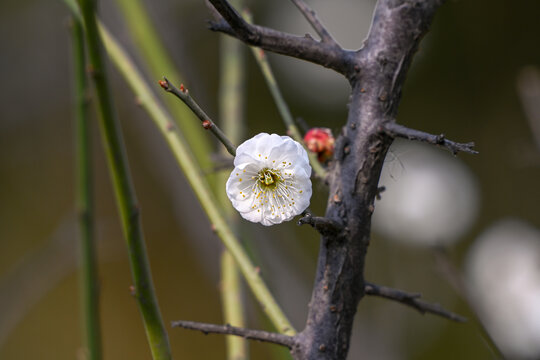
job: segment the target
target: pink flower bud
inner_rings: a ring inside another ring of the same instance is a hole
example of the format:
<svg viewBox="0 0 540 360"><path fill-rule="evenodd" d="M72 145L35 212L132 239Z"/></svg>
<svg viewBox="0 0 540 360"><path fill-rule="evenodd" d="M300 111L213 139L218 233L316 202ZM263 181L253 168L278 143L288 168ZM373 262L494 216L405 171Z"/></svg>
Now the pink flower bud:
<svg viewBox="0 0 540 360"><path fill-rule="evenodd" d="M329 160L333 156L334 150L334 146L335 140L330 129L326 128L312 128L305 134L304 141L306 146L310 151L318 154L318 160L323 163Z"/></svg>

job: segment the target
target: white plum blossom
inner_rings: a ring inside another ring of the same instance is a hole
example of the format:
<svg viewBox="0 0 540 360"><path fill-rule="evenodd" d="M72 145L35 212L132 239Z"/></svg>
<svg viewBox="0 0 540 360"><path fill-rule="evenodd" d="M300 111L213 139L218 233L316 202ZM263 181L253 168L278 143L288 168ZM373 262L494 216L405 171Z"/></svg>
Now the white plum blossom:
<svg viewBox="0 0 540 360"><path fill-rule="evenodd" d="M234 207L240 214L246 220L268 226L291 220L295 216L302 213L309 206L312 193L312 186L310 178L311 168L306 151L299 143L287 136L281 136L274 134L261 133L238 146L234 163L235 167L226 183L226 192Z"/></svg>

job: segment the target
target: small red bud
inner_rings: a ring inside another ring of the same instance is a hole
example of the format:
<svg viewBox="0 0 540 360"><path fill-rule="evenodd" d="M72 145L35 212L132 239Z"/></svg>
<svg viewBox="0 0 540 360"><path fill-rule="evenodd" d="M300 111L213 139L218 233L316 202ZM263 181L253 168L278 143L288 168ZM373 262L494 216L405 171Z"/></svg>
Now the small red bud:
<svg viewBox="0 0 540 360"><path fill-rule="evenodd" d="M207 130L211 128L213 124L212 123L212 122L208 120L204 120L202 123L203 128Z"/></svg>
<svg viewBox="0 0 540 360"><path fill-rule="evenodd" d="M168 85L167 81L163 80L159 80L158 82L161 87L166 90L168 89Z"/></svg>
<svg viewBox="0 0 540 360"><path fill-rule="evenodd" d="M186 92L186 87L185 89L184 84L180 84L180 91L182 92Z"/></svg>
<svg viewBox="0 0 540 360"><path fill-rule="evenodd" d="M335 140L330 129L326 128L311 128L306 134L304 138L305 143L307 148L311 151L318 154L318 158L320 162L326 162L333 156Z"/></svg>

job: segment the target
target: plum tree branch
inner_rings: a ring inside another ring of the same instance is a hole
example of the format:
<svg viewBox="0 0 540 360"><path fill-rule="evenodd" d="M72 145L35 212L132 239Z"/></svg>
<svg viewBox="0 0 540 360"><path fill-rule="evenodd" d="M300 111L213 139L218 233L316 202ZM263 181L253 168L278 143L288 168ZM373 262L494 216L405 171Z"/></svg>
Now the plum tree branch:
<svg viewBox="0 0 540 360"><path fill-rule="evenodd" d="M210 22L210 29L214 31L222 32L235 37L250 45L259 47L266 50L312 62L334 70L348 77L355 72L354 52L346 50L338 46L335 42L323 40L324 41L318 41L309 36L302 37L274 30L269 28L251 24L244 20L232 6L225 0L208 0L223 18L221 21Z"/></svg>
<svg viewBox="0 0 540 360"><path fill-rule="evenodd" d="M429 313L443 317L458 322L467 322L466 318L445 309L440 305L430 303L420 300L421 294L417 293L410 293L401 290L366 282L364 291L366 295L376 296L395 301L411 307L423 314Z"/></svg>
<svg viewBox="0 0 540 360"><path fill-rule="evenodd" d="M458 143L447 139L444 134L436 135L431 134L421 131L409 128L394 122L384 124L384 131L389 135L393 137L398 137L425 142L443 147L449 150L455 155L459 152L465 152L473 154L477 154L479 151L473 150L474 142L464 143Z"/></svg>
<svg viewBox="0 0 540 360"><path fill-rule="evenodd" d="M205 335L210 333L231 335L243 337L247 339L255 340L272 343L292 348L295 344L295 337L271 332L243 328L232 326L228 324L224 325L220 325L189 321L175 321L170 324L174 327L180 327L186 329L202 331Z"/></svg>
<svg viewBox="0 0 540 360"><path fill-rule="evenodd" d="M302 0L291 0L294 4L300 11L311 25L320 37L322 42L327 43L334 44L335 46L339 46L318 18L315 12Z"/></svg>

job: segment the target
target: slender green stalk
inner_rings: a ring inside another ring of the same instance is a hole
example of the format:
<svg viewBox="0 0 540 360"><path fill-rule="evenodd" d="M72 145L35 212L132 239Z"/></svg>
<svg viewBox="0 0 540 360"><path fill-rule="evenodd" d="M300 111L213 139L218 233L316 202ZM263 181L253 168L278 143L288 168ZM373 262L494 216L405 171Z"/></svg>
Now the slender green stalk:
<svg viewBox="0 0 540 360"><path fill-rule="evenodd" d="M223 317L224 323L239 327L246 328L244 312L244 302L242 296L242 291L240 273L233 257L229 251L224 250L221 255L221 292ZM242 360L249 359L248 350L248 345L247 340L241 337L233 336L226 336L227 355L227 359L232 360Z"/></svg>
<svg viewBox="0 0 540 360"><path fill-rule="evenodd" d="M222 35L220 39L220 65L219 116L223 128L233 142L237 143L241 140L243 128L245 124L244 110L245 88L245 60L244 45L230 37ZM224 322L239 327L246 327L244 313L244 304L239 270L230 251L224 250L221 256L221 291ZM249 358L247 340L241 337L227 336L227 360L245 360ZM225 191L218 191L216 195L221 204L225 216L229 224L234 224L233 230L238 234L238 215L231 205ZM218 183L225 184L229 176L228 171L220 171L217 177ZM220 153L226 157L227 151L222 148ZM238 6L241 1L237 1L233 6Z"/></svg>
<svg viewBox="0 0 540 360"><path fill-rule="evenodd" d="M142 107L146 110L161 132L198 199L211 222L216 233L222 240L224 244L234 258L255 297L278 331L288 335L295 335L294 329L276 302L223 216L217 204L217 200L212 194L206 182L185 141L173 122L170 116L159 103L140 73L126 53L104 27L100 26L101 34L106 49L117 68L137 96Z"/></svg>
<svg viewBox="0 0 540 360"><path fill-rule="evenodd" d="M105 71L105 66L102 55L98 26L95 16L95 3L91 0L78 0L84 21L87 46L99 107L100 117L100 125L110 172L111 172L116 198L125 237L127 242L132 273L135 289L135 295L143 320L152 355L154 360L171 359L170 346L158 306L153 284L140 220L140 214L131 178L123 139L116 116Z"/></svg>
<svg viewBox="0 0 540 360"><path fill-rule="evenodd" d="M152 78L159 79L165 74L175 83L182 83L182 78L172 60L154 26L141 0L117 0L116 2L121 9L121 13L124 18L136 45ZM204 132L200 128L192 113L173 98L166 97L165 100L167 107L174 116L182 132L186 137L188 143L201 167L206 170L210 169L212 166L209 155L211 146L210 141Z"/></svg>
<svg viewBox="0 0 540 360"><path fill-rule="evenodd" d="M88 107L84 39L84 30L79 20L74 18L72 22L73 54L76 104L75 108L76 120L76 148L77 194L77 209L79 214L80 238L80 290L83 330L89 360L98 360L102 358L101 347L99 300L93 219L94 209L92 198L92 182L90 132L88 117Z"/></svg>
<svg viewBox="0 0 540 360"><path fill-rule="evenodd" d="M213 134L225 147L229 154L235 156L236 154L236 148L233 144L227 137L225 134L211 119L191 96L186 88L182 84L180 89L173 84L165 77L159 82L163 89L168 92L173 94L178 98L184 102L201 121L205 130L210 130Z"/></svg>
<svg viewBox="0 0 540 360"><path fill-rule="evenodd" d="M259 48L251 47L252 52L260 68L264 78L273 97L279 112L287 128L288 134L295 140L301 144L306 148L301 134L294 121L293 117L287 104L284 99L278 86L264 51ZM316 154L306 149L311 165L316 176L324 180L326 176L326 171L318 160ZM244 16L250 21L249 17L245 14Z"/></svg>

